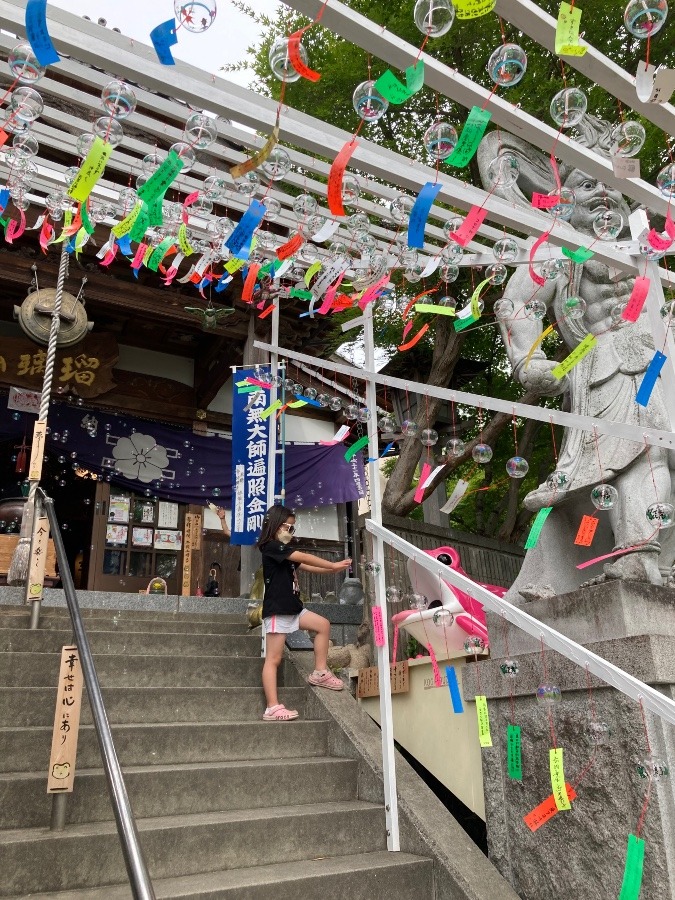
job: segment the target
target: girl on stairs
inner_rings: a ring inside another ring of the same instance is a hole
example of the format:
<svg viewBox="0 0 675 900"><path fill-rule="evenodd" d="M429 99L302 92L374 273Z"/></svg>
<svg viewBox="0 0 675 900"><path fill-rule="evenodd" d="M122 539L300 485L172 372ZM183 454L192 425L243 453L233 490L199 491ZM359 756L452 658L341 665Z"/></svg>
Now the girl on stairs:
<svg viewBox="0 0 675 900"><path fill-rule="evenodd" d="M263 719L267 721L286 721L298 718L297 710L288 710L278 701L277 684L277 672L282 659L287 634L303 629L317 632L314 641L315 669L308 678L309 684L337 691L343 689L343 683L327 669L327 654L329 645L330 623L327 619L305 609L302 605L296 569L322 574L347 570L351 565L351 558L334 562L294 549L291 544L295 530L295 513L281 504L268 508L257 545L262 553L264 594L262 615L266 634L266 656L262 673L262 681L267 704Z"/></svg>

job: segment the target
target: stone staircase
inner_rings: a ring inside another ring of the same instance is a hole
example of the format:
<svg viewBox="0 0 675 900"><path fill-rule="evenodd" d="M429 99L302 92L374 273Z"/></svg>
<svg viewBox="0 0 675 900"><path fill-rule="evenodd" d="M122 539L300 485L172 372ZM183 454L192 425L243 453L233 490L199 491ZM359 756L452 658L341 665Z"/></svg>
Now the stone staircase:
<svg viewBox="0 0 675 900"><path fill-rule="evenodd" d="M394 896L400 900L433 898L431 858L387 852L383 807L358 798L358 761L328 755L328 722L303 718L303 707L310 691L291 662L285 662L280 700L302 712L300 720L290 723L261 722L264 700L260 686L260 638L248 634L241 615L201 615L86 609L83 614L119 756L157 898L268 900L271 887L277 900L290 896L302 900L377 900ZM0 897L71 900L121 900L131 897L88 705L83 703L75 792L69 798L65 831L49 831L52 798L45 794L60 648L72 640L67 610L45 609L39 632L28 631L28 608L0 605Z"/></svg>

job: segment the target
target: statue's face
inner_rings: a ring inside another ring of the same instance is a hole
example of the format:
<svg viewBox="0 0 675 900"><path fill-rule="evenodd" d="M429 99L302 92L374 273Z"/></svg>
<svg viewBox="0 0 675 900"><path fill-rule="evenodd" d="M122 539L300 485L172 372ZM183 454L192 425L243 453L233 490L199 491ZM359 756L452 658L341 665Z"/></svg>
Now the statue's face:
<svg viewBox="0 0 675 900"><path fill-rule="evenodd" d="M577 202L574 212L569 223L578 230L585 233L593 234L593 222L598 214L611 209L620 212L624 219L625 226L627 226L630 210L620 192L605 185L594 178L578 170L574 170L565 182L565 187L574 190Z"/></svg>

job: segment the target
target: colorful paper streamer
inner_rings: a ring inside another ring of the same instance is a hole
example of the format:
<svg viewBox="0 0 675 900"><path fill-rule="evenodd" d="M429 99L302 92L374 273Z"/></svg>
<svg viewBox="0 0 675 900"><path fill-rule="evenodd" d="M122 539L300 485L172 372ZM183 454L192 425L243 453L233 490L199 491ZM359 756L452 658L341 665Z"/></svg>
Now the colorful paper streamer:
<svg viewBox="0 0 675 900"><path fill-rule="evenodd" d="M570 354L551 370L551 374L558 379L562 379L575 366L596 346L597 342L595 335L589 333L577 346Z"/></svg>
<svg viewBox="0 0 675 900"><path fill-rule="evenodd" d="M427 182L420 191L417 197L409 218L408 229L408 246L412 248L424 249L424 234L427 221L431 208L442 186L440 183Z"/></svg>
<svg viewBox="0 0 675 900"><path fill-rule="evenodd" d="M544 525L553 508L551 507L545 507L539 511L532 525L526 541L524 545L525 549L531 549L535 547L539 538Z"/></svg>
<svg viewBox="0 0 675 900"><path fill-rule="evenodd" d="M361 450L367 447L369 440L368 436L364 435L355 442L352 446L348 448L344 455L345 460L348 462Z"/></svg>
<svg viewBox="0 0 675 900"><path fill-rule="evenodd" d="M457 143L451 154L446 158L445 162L453 167L464 168L473 158L484 135L491 118L491 113L475 105L471 110Z"/></svg>
<svg viewBox="0 0 675 900"><path fill-rule="evenodd" d="M179 42L176 33L176 20L172 18L160 24L151 30L150 34L150 38L160 63L164 65L176 65L170 48Z"/></svg>
<svg viewBox="0 0 675 900"><path fill-rule="evenodd" d="M619 896L619 900L638 900L641 889L644 867L645 841L633 834L629 834L625 867Z"/></svg>
<svg viewBox="0 0 675 900"><path fill-rule="evenodd" d="M507 728L507 767L508 777L513 780L522 781L522 753L521 730L520 726L509 724Z"/></svg>
<svg viewBox="0 0 675 900"><path fill-rule="evenodd" d="M489 712L486 695L477 695L475 698L478 724L479 738L479 743L482 748L492 747L492 740L490 730Z"/></svg>
<svg viewBox="0 0 675 900"><path fill-rule="evenodd" d="M549 750L549 763L551 782L553 794L557 809L560 811L566 811L571 809L571 805L566 788L566 784L564 776L563 748L557 747Z"/></svg>
<svg viewBox="0 0 675 900"><path fill-rule="evenodd" d="M402 105L424 86L424 61L420 60L405 70L406 82L404 85L389 69L375 81L374 88L393 105Z"/></svg>
<svg viewBox="0 0 675 900"><path fill-rule="evenodd" d="M60 58L54 47L48 30L46 12L47 0L28 0L26 8L25 21L26 35L33 51L40 64L45 67L60 62Z"/></svg>
<svg viewBox="0 0 675 900"><path fill-rule="evenodd" d="M588 48L579 43L580 22L582 10L563 1L560 6L556 27L555 40L555 53L560 56L567 56L580 57L585 55Z"/></svg>
<svg viewBox="0 0 675 900"><path fill-rule="evenodd" d="M464 709L455 667L448 665L445 669L448 686L450 694L454 714L460 714L464 712Z"/></svg>

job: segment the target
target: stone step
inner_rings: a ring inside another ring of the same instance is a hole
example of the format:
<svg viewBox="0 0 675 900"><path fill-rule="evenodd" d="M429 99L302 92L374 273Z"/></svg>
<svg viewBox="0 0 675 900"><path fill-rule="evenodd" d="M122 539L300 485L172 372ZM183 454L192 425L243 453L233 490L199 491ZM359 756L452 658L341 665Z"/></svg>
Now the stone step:
<svg viewBox="0 0 675 900"><path fill-rule="evenodd" d="M83 620L114 619L118 621L158 623L162 622L213 623L232 627L243 632L248 630L244 612L239 611L218 613L206 612L175 612L167 610L118 609L112 606L109 607L80 607ZM66 620L70 623L70 615L66 606L42 606L40 623L52 620ZM24 604L14 605L0 603L0 628L4 618L16 615L30 619L30 608ZM0 599L5 588L0 587ZM223 600L223 609L228 600Z"/></svg>
<svg viewBox="0 0 675 900"><path fill-rule="evenodd" d="M124 778L135 816L141 818L188 815L192 814L349 800L356 799L357 764L355 760L332 758L303 758L301 744L296 740L297 757L291 760L259 760L124 767ZM49 827L53 799L46 794L46 775L34 773L9 773L0 776L0 829L8 829ZM66 825L111 821L114 817L103 769L77 769L73 794L68 797Z"/></svg>
<svg viewBox="0 0 675 900"><path fill-rule="evenodd" d="M215 687L254 686L260 684L263 661L260 657L214 656L180 656L176 658L165 656L127 655L94 653L94 663L102 687L198 687L202 686ZM0 683L7 687L57 687L60 658L56 653L12 652L0 653Z"/></svg>
<svg viewBox="0 0 675 900"><path fill-rule="evenodd" d="M328 723L324 721L296 721L286 723L270 723L262 721L135 725L114 725L112 729L116 751L123 766L211 762L264 759L284 759L296 757L300 746L304 757L321 757L327 754ZM0 773L17 771L47 773L52 737L52 725L39 727L0 727ZM77 756L78 768L95 768L101 765L100 750L93 725L81 725Z"/></svg>
<svg viewBox="0 0 675 900"><path fill-rule="evenodd" d="M159 879L236 869L263 861L268 865L342 855L352 855L385 850L386 844L384 812L382 807L354 800L249 810L137 819L141 842L152 878ZM72 826L59 833L42 829L23 829L0 832L0 858L3 862L3 875L0 881L0 898L38 892L70 891L126 883L125 869L116 828L112 822ZM326 895L331 896L330 888L326 884Z"/></svg>
<svg viewBox="0 0 675 900"><path fill-rule="evenodd" d="M130 632L143 631L179 633L245 635L250 631L243 615L238 615L230 621L228 616L218 617L227 621L201 621L195 616L187 616L179 617L168 613L164 619L131 618L101 611L101 615L84 618L86 631L117 631ZM0 629L5 628L28 629L31 615L26 607L16 613L4 614L0 611ZM42 615L40 621L39 631L55 630L64 630L70 627L70 617L66 615Z"/></svg>
<svg viewBox="0 0 675 900"><path fill-rule="evenodd" d="M260 719L265 707L264 695L261 687L228 687L222 688L200 687L171 688L161 687L103 687L103 699L109 720L114 724L148 724L152 723L246 721ZM1 687L0 692L0 727L52 726L54 719L56 689L45 687L11 688ZM279 700L289 708L297 709L302 715L307 689L303 687L281 687ZM83 702L82 723L89 725L92 721L88 703ZM291 728L293 723L279 723ZM273 726L277 723L265 723Z"/></svg>
<svg viewBox="0 0 675 900"><path fill-rule="evenodd" d="M164 879L153 880L153 887L158 900L270 900L271 895L277 900L344 900L391 900L421 900L432 896L433 860L405 854L381 851L313 860L305 860ZM31 900L131 900L132 895L129 886L122 885L61 893L31 894Z"/></svg>
<svg viewBox="0 0 675 900"><path fill-rule="evenodd" d="M86 633L93 655L108 653L138 655L155 655L176 657L185 656L260 656L260 637L241 635L156 633L152 631L140 632L91 631ZM53 653L60 652L62 646L72 643L72 630L36 630L0 628L0 652L38 652Z"/></svg>

